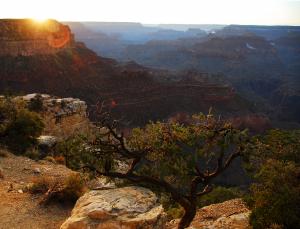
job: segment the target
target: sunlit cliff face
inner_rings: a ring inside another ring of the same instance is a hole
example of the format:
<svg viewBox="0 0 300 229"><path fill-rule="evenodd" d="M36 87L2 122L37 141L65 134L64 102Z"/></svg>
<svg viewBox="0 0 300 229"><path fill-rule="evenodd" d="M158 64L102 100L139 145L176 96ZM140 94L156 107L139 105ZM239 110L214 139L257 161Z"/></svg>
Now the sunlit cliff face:
<svg viewBox="0 0 300 229"><path fill-rule="evenodd" d="M58 52L61 48L70 47L73 40L73 37L69 28L69 27L62 24L54 20L46 20L24 19L4 19L0 21L0 55L9 55L16 56L20 55L27 56L38 54L49 54Z"/></svg>
<svg viewBox="0 0 300 229"><path fill-rule="evenodd" d="M31 19L33 24L34 24L36 30L44 31L48 31L50 32L47 37L48 43L50 47L57 48L61 48L63 47L70 42L71 36L70 30L67 26L59 25L58 25L56 21L51 20L44 18L34 18L32 19Z"/></svg>

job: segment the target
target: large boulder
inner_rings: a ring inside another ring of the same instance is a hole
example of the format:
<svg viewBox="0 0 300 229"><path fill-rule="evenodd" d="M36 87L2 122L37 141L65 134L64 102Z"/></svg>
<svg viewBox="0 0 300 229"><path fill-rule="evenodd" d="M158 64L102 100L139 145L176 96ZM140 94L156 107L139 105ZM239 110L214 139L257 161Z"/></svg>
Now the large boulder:
<svg viewBox="0 0 300 229"><path fill-rule="evenodd" d="M87 193L78 200L72 212L71 216L62 224L61 229L159 229L164 228L165 220L165 216L163 208L158 202L158 200L155 194L149 190L141 187L133 187L128 187L104 190L94 190Z"/></svg>

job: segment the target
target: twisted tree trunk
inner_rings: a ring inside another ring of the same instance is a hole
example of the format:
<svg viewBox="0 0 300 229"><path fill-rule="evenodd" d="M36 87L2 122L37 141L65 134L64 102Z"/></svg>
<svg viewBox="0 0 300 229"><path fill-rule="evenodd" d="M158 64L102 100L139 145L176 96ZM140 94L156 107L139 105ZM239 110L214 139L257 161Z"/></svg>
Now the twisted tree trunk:
<svg viewBox="0 0 300 229"><path fill-rule="evenodd" d="M178 225L178 229L184 229L188 227L188 225L189 227L194 218L196 214L196 203L190 203L190 205L189 207L185 207L184 209L185 211L183 216L180 221Z"/></svg>

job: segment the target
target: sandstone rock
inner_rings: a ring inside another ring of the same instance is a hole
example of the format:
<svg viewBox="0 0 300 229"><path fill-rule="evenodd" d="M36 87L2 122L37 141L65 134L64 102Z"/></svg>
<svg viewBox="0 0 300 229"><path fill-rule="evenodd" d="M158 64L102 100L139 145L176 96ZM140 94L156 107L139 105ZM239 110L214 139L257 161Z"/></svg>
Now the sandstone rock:
<svg viewBox="0 0 300 229"><path fill-rule="evenodd" d="M42 145L51 148L57 141L66 139L71 136L77 133L80 134L88 132L90 124L89 120L87 116L87 104L83 101L79 99L75 98L59 98L51 95L45 94L40 94L34 93L32 94L28 94L24 96L20 96L13 98L16 100L21 100L30 103L30 101L38 96L41 100L43 105L42 109L39 113L45 125L42 135L38 138L38 142Z"/></svg>
<svg viewBox="0 0 300 229"><path fill-rule="evenodd" d="M164 228L164 222L165 216L163 208L157 201L157 198L154 193L147 189L139 187L126 187L114 189L91 191L87 193L78 200L72 212L71 216L65 221L61 227L61 229L138 229L159 229Z"/></svg>
<svg viewBox="0 0 300 229"><path fill-rule="evenodd" d="M189 228L187 229L250 229L249 220L250 210L246 206L244 202L240 199L235 199L227 201L222 203L209 205L198 210L196 215ZM167 224L167 229L176 229L178 224L179 220L173 220Z"/></svg>
<svg viewBox="0 0 300 229"><path fill-rule="evenodd" d="M221 217L211 224L210 228L219 229L233 229L231 228L238 229L250 229L249 220L249 218L250 212L243 212L245 213L232 214L234 215L227 216L223 216Z"/></svg>

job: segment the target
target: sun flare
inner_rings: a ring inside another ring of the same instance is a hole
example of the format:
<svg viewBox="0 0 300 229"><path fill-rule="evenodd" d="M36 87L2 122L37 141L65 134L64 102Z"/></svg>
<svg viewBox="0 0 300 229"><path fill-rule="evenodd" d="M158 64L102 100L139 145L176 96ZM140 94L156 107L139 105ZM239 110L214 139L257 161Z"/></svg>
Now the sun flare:
<svg viewBox="0 0 300 229"><path fill-rule="evenodd" d="M32 18L32 20L38 23L45 23L48 19L49 18L41 17L36 17Z"/></svg>

